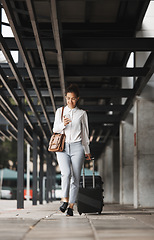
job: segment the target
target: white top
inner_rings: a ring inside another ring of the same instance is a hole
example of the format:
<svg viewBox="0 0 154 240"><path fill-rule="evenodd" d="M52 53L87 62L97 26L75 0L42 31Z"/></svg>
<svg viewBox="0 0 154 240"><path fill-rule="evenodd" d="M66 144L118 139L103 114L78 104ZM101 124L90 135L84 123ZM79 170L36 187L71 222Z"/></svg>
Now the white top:
<svg viewBox="0 0 154 240"><path fill-rule="evenodd" d="M55 116L55 119L53 128L53 132L56 133L61 133L64 129L66 137L65 142L70 143L81 141L84 149L85 154L86 154L90 153L89 144L89 135L88 120L86 111L80 109L76 106L75 108L71 109L67 106L64 108L63 116L68 115L69 113L69 117L67 116L71 121L70 123L65 126L64 125L63 121L61 121L61 119L62 107L57 109Z"/></svg>

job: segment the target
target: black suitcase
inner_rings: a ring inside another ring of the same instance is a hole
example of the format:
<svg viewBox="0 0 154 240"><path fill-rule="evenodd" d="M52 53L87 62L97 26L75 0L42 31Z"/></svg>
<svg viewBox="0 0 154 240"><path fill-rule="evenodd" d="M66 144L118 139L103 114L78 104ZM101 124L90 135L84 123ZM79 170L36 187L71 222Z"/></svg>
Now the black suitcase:
<svg viewBox="0 0 154 240"><path fill-rule="evenodd" d="M103 184L102 180L100 176L95 176L94 169L94 158L93 161L93 176L85 176L84 165L83 166L83 175L80 179L80 183L78 195L77 208L80 215L83 213L96 213L101 214L103 206L104 206L103 197Z"/></svg>

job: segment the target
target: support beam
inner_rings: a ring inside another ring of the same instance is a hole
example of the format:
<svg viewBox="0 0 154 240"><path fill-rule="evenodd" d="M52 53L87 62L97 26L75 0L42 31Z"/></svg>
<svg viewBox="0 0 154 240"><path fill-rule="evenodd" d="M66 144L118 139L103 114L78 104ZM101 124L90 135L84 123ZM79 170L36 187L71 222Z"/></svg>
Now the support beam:
<svg viewBox="0 0 154 240"><path fill-rule="evenodd" d="M49 153L47 154L48 158L47 164L46 179L46 202L49 203L50 195L50 164L49 157L50 159Z"/></svg>
<svg viewBox="0 0 154 240"><path fill-rule="evenodd" d="M18 132L17 127L16 121L13 121L15 120L11 118L8 114L2 107L1 105L0 108L0 113L3 117L5 120L6 118L6 120L15 131L16 132Z"/></svg>
<svg viewBox="0 0 154 240"><path fill-rule="evenodd" d="M140 76L145 76L147 73L149 69L145 67L145 68L138 67L134 68L119 67L115 67L95 66L81 66L67 65L65 68L65 77L111 77L117 77ZM50 79L51 78L55 78L53 77L59 78L59 74L58 73L57 68L53 67L48 69ZM44 78L44 74L42 68L33 68L33 71L35 76L40 78ZM25 78L26 78L30 77L25 68L18 68L21 76ZM13 77L13 75L9 68L5 67L3 69L6 75L10 77Z"/></svg>
<svg viewBox="0 0 154 240"><path fill-rule="evenodd" d="M96 38L88 37L88 39L85 37L81 37L77 36L75 37L67 36L67 33L63 38L63 47L64 51L89 51L87 50L94 51L124 51L128 52L133 51L154 51L154 38L140 38L122 37L108 38L110 37L102 38ZM56 50L54 44L54 39L52 38L43 38L42 41L42 45L44 50L47 51L51 51L55 52ZM34 38L23 38L23 40L26 50L37 50L37 46L36 42ZM18 50L18 48L16 42L14 38L5 38L6 43L9 49L12 50Z"/></svg>
<svg viewBox="0 0 154 240"><path fill-rule="evenodd" d="M8 99L2 92L1 90L0 95L0 99L4 105L5 106L6 106L9 112L13 117L16 121L18 118L16 114L17 110L16 113L13 108L12 110L12 105L11 105L9 100Z"/></svg>
<svg viewBox="0 0 154 240"><path fill-rule="evenodd" d="M17 137L16 133L11 126L7 124L7 122L4 123L4 125L1 121L2 117L0 114L0 130L6 134L7 136L11 135L9 132L13 133L12 134L12 137L15 138L15 136L17 141Z"/></svg>
<svg viewBox="0 0 154 240"><path fill-rule="evenodd" d="M105 37L107 38L101 37L98 38L94 37L83 37L77 36L73 37L69 36L66 35L63 39L63 43L64 51L99 51L122 51L126 52L139 51L154 51L154 38L139 38L119 37L111 38Z"/></svg>
<svg viewBox="0 0 154 240"><path fill-rule="evenodd" d="M54 39L52 38L46 38L42 39L43 50L44 49L46 51L51 51L56 52L55 46L54 43ZM34 37L30 38L31 37L25 38L23 36L23 42L26 50L37 50L37 45ZM7 45L10 51L11 50L18 50L18 47L14 38L6 37L5 36L5 40Z"/></svg>
<svg viewBox="0 0 154 240"><path fill-rule="evenodd" d="M56 111L56 109L54 97L53 93L49 76L49 74L45 57L45 55L42 42L40 36L42 35L39 33L38 22L37 24L36 14L34 8L34 4L32 0L26 0L27 5L31 22L35 38L36 43L37 45L38 51L40 58L44 74L46 82L48 88L49 94L54 111L55 113ZM50 130L51 132L51 129Z"/></svg>
<svg viewBox="0 0 154 240"><path fill-rule="evenodd" d="M37 136L35 132L33 132L33 205L37 205Z"/></svg>
<svg viewBox="0 0 154 240"><path fill-rule="evenodd" d="M34 128L32 124L28 114L25 110L22 103L18 97L15 91L12 87L10 82L5 75L2 68L0 66L0 72L1 76L0 77L2 82L7 89L7 90L10 94L13 99L17 105L23 112L25 116L25 118L31 129L33 130ZM31 138L31 137L28 131L25 128L25 131L29 138ZM10 109L11 107L11 103L10 105L8 101L7 101L5 105L9 107ZM1 98L4 103L5 101L2 93ZM17 118L18 117L14 118L17 119ZM14 117L14 114L13 115Z"/></svg>
<svg viewBox="0 0 154 240"><path fill-rule="evenodd" d="M28 53L27 53L18 30L18 25L15 17L13 11L13 5L12 7L13 2L2 0L1 1L1 2L8 18L9 22L15 38L20 52L22 56L24 62L32 84L36 92L45 117L50 131L52 131L52 130L49 118L46 111L45 105L43 101L42 97L39 90L38 84L35 78L31 65L28 55Z"/></svg>
<svg viewBox="0 0 154 240"><path fill-rule="evenodd" d="M39 116L36 110L35 109L34 105L28 93L25 85L17 67L7 46L1 33L0 35L0 43L1 49L10 67L11 72L14 76L16 80L21 88L22 91L24 95L23 95L26 99L28 104L29 104L31 111L34 112L35 115L38 121L38 123L45 137L46 135L46 134L44 130L41 122L39 118ZM5 76L9 76L5 73L4 75L4 69L0 68L1 72L1 78L3 83L6 88L10 93L12 97L16 103L16 104L20 106L21 104L17 98L17 97L7 77ZM27 122L29 122L30 127L33 129L33 127L30 123L28 114L25 111Z"/></svg>
<svg viewBox="0 0 154 240"><path fill-rule="evenodd" d="M138 77L138 78L135 83L134 88L134 93L130 98L129 97L125 103L126 106L127 104L127 106L126 110L121 112L121 120L124 120L128 114L132 107L135 99L137 95L141 95L140 94L146 85L147 83L150 79L154 72L154 52L152 52L149 56L144 66L144 68L148 68L149 69L146 75L142 77Z"/></svg>
<svg viewBox="0 0 154 240"><path fill-rule="evenodd" d="M26 187L26 193L27 197L26 200L29 201L30 199L30 146L31 145L27 144L27 172Z"/></svg>
<svg viewBox="0 0 154 240"><path fill-rule="evenodd" d="M58 68L55 66L51 67L48 68L49 77L52 78L59 78ZM39 68L37 68L33 67L32 69L34 74L36 78L44 78L44 74L42 68L37 67ZM24 78L29 78L29 75L26 69L27 68L18 67L19 74ZM10 68L7 67L7 65L4 65L3 69L6 75L12 78L14 75L16 79L16 77L12 72Z"/></svg>
<svg viewBox="0 0 154 240"><path fill-rule="evenodd" d="M134 90L132 89L113 89L105 88L107 89L95 88L88 88L84 89L81 89L80 92L80 97L85 99L88 98L92 99L96 98L96 99L100 98L104 99L105 98L114 98L129 97L133 96L134 92ZM40 90L42 97L49 97L49 94L48 89L40 89ZM53 89L54 95L57 97L62 97L60 89ZM37 97L37 95L35 91L30 89L28 89L28 92L31 97ZM16 94L20 97L22 97L24 96L22 91L19 89L15 89ZM9 94L4 90L0 90L7 96L9 96ZM103 107L103 105L100 105L100 107ZM98 104L97 107L99 107ZM52 107L51 108L52 110Z"/></svg>
<svg viewBox="0 0 154 240"><path fill-rule="evenodd" d="M98 113L96 114L97 113L92 114L90 113L88 114L89 118L89 123L117 123L121 120L120 119L119 115L107 115ZM50 120L51 124L52 123L54 122L54 118L55 118L53 114L51 114L50 116L49 114ZM43 115L41 116L40 116L42 123L44 123L45 125L46 121L46 120ZM36 123L36 119L33 117L31 117L31 121L33 122L34 125Z"/></svg>
<svg viewBox="0 0 154 240"><path fill-rule="evenodd" d="M0 130L0 134L6 139L9 141L13 140L11 138L11 136L10 138L8 132L3 130L4 131Z"/></svg>
<svg viewBox="0 0 154 240"><path fill-rule="evenodd" d="M18 165L17 172L17 208L19 209L24 208L24 115L20 108L18 108L18 133L17 150L17 167Z"/></svg>
<svg viewBox="0 0 154 240"><path fill-rule="evenodd" d="M143 20L145 16L145 14L149 5L151 0L145 0L147 1L142 1L142 6L140 12L139 10L139 15L137 19L138 19L137 22L136 26L136 30L139 31L141 28L143 21Z"/></svg>
<svg viewBox="0 0 154 240"><path fill-rule="evenodd" d="M43 204L43 191L46 189L43 189L43 174L44 176L43 171L43 137L41 137L40 140L40 169L39 184L39 190L40 188L39 194L39 198L40 204Z"/></svg>
<svg viewBox="0 0 154 240"><path fill-rule="evenodd" d="M60 81L61 88L63 99L64 104L65 102L65 83L64 76L63 61L62 50L61 45L60 34L58 22L57 11L56 1L54 0L50 0L51 8L51 22L53 31L54 39L56 47L57 53L57 58L59 71Z"/></svg>
<svg viewBox="0 0 154 240"><path fill-rule="evenodd" d="M17 136L16 132L12 130L12 128L8 126L7 131L10 135L11 137L17 141Z"/></svg>
<svg viewBox="0 0 154 240"><path fill-rule="evenodd" d="M134 34L134 30L135 24L129 24L131 23L127 21L123 22L118 21L116 22L106 22L102 23L96 22L66 22L62 23L62 26L64 35L68 35L68 34L72 36L73 34L74 36L75 32L78 37L82 32L82 36L87 36L89 32L90 33L89 36L91 36L91 33L95 34L97 37L97 33L98 33L100 37L101 32L104 37L105 33L108 33L108 37L111 32L114 37L118 36L116 35L124 37L123 36L129 37L133 35ZM122 0L125 1L129 1L127 0ZM143 0L138 0L141 1L143 2ZM151 0L147 0L149 1Z"/></svg>
<svg viewBox="0 0 154 240"><path fill-rule="evenodd" d="M119 111L125 110L126 106L124 105L115 105L117 104L113 105L84 105L80 104L80 107L88 112L92 112L92 113L96 112L100 113L112 111L121 112ZM53 108L50 106L46 106L47 113L48 112L54 113L53 112ZM41 114L41 107L39 106L35 106L36 110L40 112ZM26 110L27 111L31 110L30 109L27 105ZM61 105L57 106L57 107L61 107L59 106Z"/></svg>
<svg viewBox="0 0 154 240"><path fill-rule="evenodd" d="M95 65L97 66L77 66L73 65L69 66L67 65L65 68L65 76L68 77L75 77L80 76L85 77L99 76L103 76L108 77L106 76L113 77L117 77L140 76L145 76L147 73L149 69L145 67L143 68L138 67L134 68L116 67L106 67Z"/></svg>
<svg viewBox="0 0 154 240"><path fill-rule="evenodd" d="M6 102L6 105L5 102L4 98L1 94L0 98L2 101L4 105L5 106L0 106L0 112L2 116L3 116L16 132L18 132L16 122L18 120L18 116L16 114L11 108L11 107L10 103ZM32 141L32 139L29 129L25 128L24 127L25 136L25 140L31 144L30 141ZM25 119L27 119L25 113ZM25 111L21 109L21 108L20 106L21 111ZM4 123L0 122L2 123L0 124L6 124ZM28 121L24 122L27 123L27 122ZM15 135L14 138L16 138ZM8 110L11 109L10 111ZM12 115L9 114L11 113ZM29 121L31 122L30 119Z"/></svg>

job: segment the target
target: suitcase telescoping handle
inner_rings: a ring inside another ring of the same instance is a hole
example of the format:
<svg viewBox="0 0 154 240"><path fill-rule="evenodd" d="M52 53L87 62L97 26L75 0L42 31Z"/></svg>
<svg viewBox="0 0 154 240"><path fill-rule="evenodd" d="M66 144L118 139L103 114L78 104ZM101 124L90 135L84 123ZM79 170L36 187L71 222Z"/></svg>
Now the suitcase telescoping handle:
<svg viewBox="0 0 154 240"><path fill-rule="evenodd" d="M95 161L94 157L91 158L93 162L93 188L95 188L95 176L94 165L94 161ZM83 166L83 188L85 188L85 172L84 163Z"/></svg>

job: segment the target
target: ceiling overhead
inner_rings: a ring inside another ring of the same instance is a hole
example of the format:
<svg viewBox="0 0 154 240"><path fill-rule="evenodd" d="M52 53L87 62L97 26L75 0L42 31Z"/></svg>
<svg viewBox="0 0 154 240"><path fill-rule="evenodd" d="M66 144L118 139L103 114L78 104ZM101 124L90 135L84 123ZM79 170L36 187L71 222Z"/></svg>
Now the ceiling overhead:
<svg viewBox="0 0 154 240"><path fill-rule="evenodd" d="M86 110L89 117L90 137L92 153L98 157L110 138L118 135L119 123L126 117L133 105L133 101L136 95L139 95L149 80L154 71L154 42L153 38L136 38L136 32L140 30L150 0L57 0L59 1L51 0L1 0L1 7L5 10L9 23L1 22L1 26L11 27L14 37L3 36L3 31L0 35L1 43L1 49L8 63L0 63L1 79L0 87L1 97L1 104L0 135L1 139L13 137L17 139L17 105L25 112L25 140L32 144L32 132L35 130L39 137L43 134L46 146L50 137L53 125L55 111L59 107L65 104L65 89L70 83L74 83L78 84L80 91L80 107ZM144 66L140 67L135 67L135 53L138 51L144 51L151 52ZM122 81L127 81L128 77L132 77L132 88L122 88ZM12 51L19 51L19 62L15 63L11 54ZM134 53L134 67L128 67L127 65L131 53Z"/></svg>

